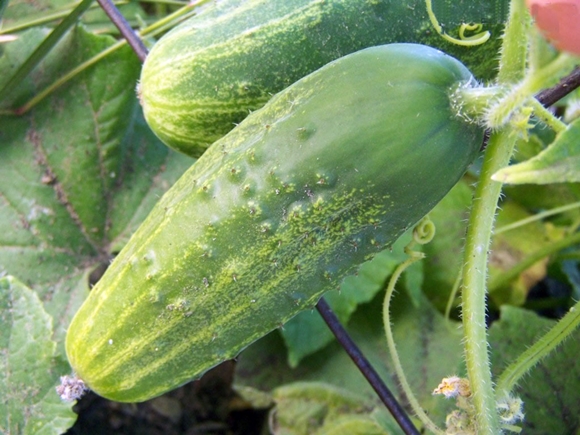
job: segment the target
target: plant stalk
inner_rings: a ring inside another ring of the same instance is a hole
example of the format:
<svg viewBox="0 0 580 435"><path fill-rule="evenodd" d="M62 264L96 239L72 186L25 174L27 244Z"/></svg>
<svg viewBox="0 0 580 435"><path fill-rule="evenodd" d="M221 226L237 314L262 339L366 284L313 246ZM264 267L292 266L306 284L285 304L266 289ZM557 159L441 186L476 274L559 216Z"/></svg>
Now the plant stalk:
<svg viewBox="0 0 580 435"><path fill-rule="evenodd" d="M496 435L500 433L500 426L492 380L486 326L486 285L488 257L497 204L500 196L502 184L491 179L492 175L500 169L508 165L517 139L514 129L509 124L492 133L485 151L483 165L475 192L468 224L462 273L462 318L464 334L466 367L472 393L476 417L475 423L478 435ZM530 24L530 18L523 0L511 0L510 11L503 38L497 82L499 87L519 82L524 76L527 58L527 37Z"/></svg>
<svg viewBox="0 0 580 435"><path fill-rule="evenodd" d="M408 382L399 357L394 340L390 319L390 304L395 288L396 283L403 272L412 264L424 258L424 254L417 252L412 252L407 260L398 266L390 279L385 296L383 308L383 322L385 329L387 343L389 351L398 380L405 395L414 412L428 430L437 435L444 435L444 433L429 417L421 407L412 390Z"/></svg>
<svg viewBox="0 0 580 435"><path fill-rule="evenodd" d="M520 227L546 218L552 216L563 213L567 211L572 210L576 208L580 208L580 201L573 203L562 206L544 211L531 216L503 226L495 229L493 234L497 235Z"/></svg>
<svg viewBox="0 0 580 435"><path fill-rule="evenodd" d="M46 55L58 42L64 35L76 22L79 17L90 7L93 0L84 0L56 27L52 31L20 67L8 81L0 91L0 102L14 89L19 85L22 81L41 61Z"/></svg>
<svg viewBox="0 0 580 435"><path fill-rule="evenodd" d="M491 135L486 151L479 181L475 191L473 204L468 224L467 238L464 255L462 305L462 316L464 331L466 365L477 415L476 423L479 435L497 435L500 431L491 375L486 326L486 286L488 255L496 208L502 184L491 179L491 175L508 164L516 141L516 136L511 133L509 126Z"/></svg>
<svg viewBox="0 0 580 435"><path fill-rule="evenodd" d="M558 346L580 325L580 302L577 302L560 321L522 354L511 364L503 372L498 379L497 388L498 397L508 396L517 383L529 370Z"/></svg>

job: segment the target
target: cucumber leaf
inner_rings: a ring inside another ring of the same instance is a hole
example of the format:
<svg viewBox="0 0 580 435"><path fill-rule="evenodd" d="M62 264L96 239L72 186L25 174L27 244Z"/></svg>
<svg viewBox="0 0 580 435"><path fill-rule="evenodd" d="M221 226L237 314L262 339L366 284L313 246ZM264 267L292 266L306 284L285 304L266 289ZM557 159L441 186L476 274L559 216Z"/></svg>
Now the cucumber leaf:
<svg viewBox="0 0 580 435"><path fill-rule="evenodd" d="M502 169L492 176L494 180L510 184L521 184L525 183L540 184L561 183L580 182L580 119L577 119L556 137L555 141L547 148L531 159Z"/></svg>
<svg viewBox="0 0 580 435"><path fill-rule="evenodd" d="M30 312L38 322L53 318L55 323L43 332L48 338L23 337L19 347L37 346L38 359L27 357L18 361L19 374L28 382L22 392L38 391L29 407L25 397L16 396L12 391L23 386L3 383L9 390L0 391L10 402L0 406L1 426L8 420L18 427L0 429L0 433L62 433L75 421L70 404L63 404L55 390L59 375L71 373L64 351L64 336L70 320L106 267L114 254L118 252L158 199L193 161L170 151L146 127L134 90L141 66L129 48L116 52L79 75L23 116L0 115L0 275L18 275L41 308ZM93 35L82 28L76 28L67 34L28 77L0 104L3 109L18 107L71 69L114 43L114 38ZM21 33L17 40L3 45L0 54L0 83L9 78L46 35L46 29L35 29ZM12 313L5 304L0 309L1 325L6 325ZM47 365L48 353L55 362L53 366Z"/></svg>
<svg viewBox="0 0 580 435"><path fill-rule="evenodd" d="M519 306L524 303L531 288L546 276L547 270L548 258L545 257L517 275L515 279L506 281L502 279L502 275L514 267L528 256L538 251L550 242L552 237L548 233L544 224L538 220L508 231L494 234L489 259L489 272L488 289L491 298L497 306L507 304ZM498 229L505 225L513 223L531 216L527 211L517 204L511 201L504 201L498 214L496 225Z"/></svg>
<svg viewBox="0 0 580 435"><path fill-rule="evenodd" d="M566 277L569 283L572 287L572 300L580 300L580 270L578 262L572 260L562 261L562 270Z"/></svg>
<svg viewBox="0 0 580 435"><path fill-rule="evenodd" d="M515 393L523 400L525 416L522 433L534 435L546 434L559 435L576 433L580 424L580 403L577 398L580 387L580 366L577 361L580 350L580 330L576 329L566 341L531 370L516 389ZM515 359L549 329L556 322L541 317L527 310L508 306L502 307L500 320L492 324L489 334L490 339L492 367L496 377L508 363Z"/></svg>
<svg viewBox="0 0 580 435"><path fill-rule="evenodd" d="M562 206L580 201L580 183L555 183L551 184L504 184L503 189L507 197L523 206L531 212L537 212ZM534 157L547 148L555 141L556 133L542 125L537 124L532 130L528 140L520 139L516 146L516 152L512 160L512 165L524 162ZM572 225L580 216L580 209L574 209L551 218L550 221L557 225Z"/></svg>
<svg viewBox="0 0 580 435"><path fill-rule="evenodd" d="M453 287L461 268L463 245L467 224L468 213L473 193L471 188L465 180L461 180L429 214L436 228L436 234L433 240L422 247L427 259L423 262L424 272L424 280L423 291L440 312L444 312Z"/></svg>
<svg viewBox="0 0 580 435"><path fill-rule="evenodd" d="M113 54L80 75L22 117L0 116L0 274L12 274L18 276L39 295L49 313L56 319L55 338L61 351L65 328L112 255L117 252L160 196L190 163L190 159L177 156L159 142L145 124L139 109L134 89L141 65L127 47ZM113 38L92 35L81 28L76 28L61 40L56 47L13 95L12 104L26 99L68 70L114 43ZM47 32L36 29L24 33L17 41L7 44L0 60L0 71L16 69Z"/></svg>
<svg viewBox="0 0 580 435"><path fill-rule="evenodd" d="M329 435L333 434L372 435L387 435L368 413L369 405L364 399L348 391L343 390L328 384L313 382L298 382L277 388L272 394L277 407L272 411L271 426L273 433L289 435Z"/></svg>
<svg viewBox="0 0 580 435"><path fill-rule="evenodd" d="M401 288L391 303L393 332L403 367L413 390L421 404L442 428L447 414L454 404L431 394L442 378L454 373L461 375L462 360L461 331L457 322L451 321L447 322L423 296L417 305L412 302L408 293ZM297 382L322 382L336 386L358 396L362 396L371 404L377 405L377 396L343 349L336 342L307 357L294 369L288 369L283 343L278 334L272 333L250 346L238 357L235 385L249 387L266 392L275 390L280 386ZM385 293L381 292L371 303L361 305L353 315L347 327L348 332L380 376L395 395L400 396L397 380L393 373L391 358L388 354L382 321L382 299Z"/></svg>
<svg viewBox="0 0 580 435"><path fill-rule="evenodd" d="M2 21L2 17L4 13L5 9L8 4L8 0L0 0L0 22Z"/></svg>
<svg viewBox="0 0 580 435"><path fill-rule="evenodd" d="M0 278L0 357L0 369L2 373L0 380L0 433L13 435L28 434L54 434L63 433L75 420L76 416L70 408L70 404L63 403L55 392L55 388L59 383L59 371L63 368L55 358L56 344L52 339L52 318L45 310L36 293L12 276Z"/></svg>

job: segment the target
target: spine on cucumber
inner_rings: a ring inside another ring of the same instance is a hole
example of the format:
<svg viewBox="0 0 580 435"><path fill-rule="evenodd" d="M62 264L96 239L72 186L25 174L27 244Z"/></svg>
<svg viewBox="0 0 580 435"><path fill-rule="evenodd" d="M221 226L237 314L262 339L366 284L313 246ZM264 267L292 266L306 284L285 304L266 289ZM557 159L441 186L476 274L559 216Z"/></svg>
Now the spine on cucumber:
<svg viewBox="0 0 580 435"><path fill-rule="evenodd" d="M418 221L450 190L474 158L482 142L482 129L458 116L449 97L453 90L473 79L467 69L458 61L430 47L411 44L395 44L366 49L332 62L284 90L211 147L162 198L89 295L70 325L65 346L73 369L96 393L117 401L143 401L198 377L219 362L235 357L243 348L281 325L303 309L311 309L323 293L337 288L345 276L394 242L405 230Z"/></svg>
<svg viewBox="0 0 580 435"><path fill-rule="evenodd" d="M411 3L392 0L226 0L206 10L171 31L154 46L146 60L142 71L139 92L147 122L160 139L169 146L186 154L197 157L212 143L233 128L251 112L264 105L272 95L332 60L367 47L394 42L416 42L435 45L456 56L467 64L494 73L498 44L492 41L480 47L454 47L438 36L430 24L423 0L415 0Z"/></svg>

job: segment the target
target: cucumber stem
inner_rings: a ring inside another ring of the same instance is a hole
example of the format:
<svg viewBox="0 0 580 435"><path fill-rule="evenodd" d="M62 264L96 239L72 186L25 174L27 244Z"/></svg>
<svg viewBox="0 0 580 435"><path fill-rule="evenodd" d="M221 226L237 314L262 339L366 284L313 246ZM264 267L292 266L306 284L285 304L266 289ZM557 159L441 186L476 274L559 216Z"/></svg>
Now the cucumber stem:
<svg viewBox="0 0 580 435"><path fill-rule="evenodd" d="M485 127L486 123L486 117L489 107L507 93L507 88L499 86L474 86L472 82L468 82L455 88L450 94L450 100L452 109L457 116Z"/></svg>
<svg viewBox="0 0 580 435"><path fill-rule="evenodd" d="M574 67L574 61L572 57L566 54L561 54L547 65L540 69L535 71L530 71L523 80L513 86L509 93L502 97L489 107L485 123L487 127L494 129L500 128L510 121L514 114L521 110L525 106L535 106L529 103L535 93L539 92L543 88L552 84L556 78L565 73L569 73ZM554 116L543 110L539 116L551 118L548 122L553 125Z"/></svg>
<svg viewBox="0 0 580 435"><path fill-rule="evenodd" d="M535 116L539 119L546 125L552 129L556 134L563 132L567 129L567 125L558 118L549 110L542 105L539 101L534 98L530 98L529 103L534 112Z"/></svg>
<svg viewBox="0 0 580 435"><path fill-rule="evenodd" d="M524 375L535 365L552 351L567 338L580 324L580 302L577 302L574 306L570 308L567 314L560 320L544 335L530 347L505 369L498 379L497 388L498 398L507 397L519 380Z"/></svg>
<svg viewBox="0 0 580 435"><path fill-rule="evenodd" d="M494 234L497 235L520 227L546 218L552 216L563 213L567 211L572 210L576 208L580 208L580 201L573 203L551 209L538 213L528 217L495 229Z"/></svg>
<svg viewBox="0 0 580 435"><path fill-rule="evenodd" d="M528 60L528 43L531 25L531 17L523 0L511 0L510 4L508 20L504 34L500 55L499 69L497 78L497 82L503 84L512 84L521 81L524 77Z"/></svg>
<svg viewBox="0 0 580 435"><path fill-rule="evenodd" d="M398 380L413 411L429 431L438 435L444 435L444 433L429 417L422 408L414 395L405 375L404 370L400 361L394 340L390 319L390 304L396 283L403 272L414 263L424 258L424 254L417 252L410 252L410 257L398 266L390 279L385 296L383 307L383 319L388 348Z"/></svg>
<svg viewBox="0 0 580 435"><path fill-rule="evenodd" d="M492 380L486 326L486 283L488 263L488 257L496 210L501 191L502 184L491 179L495 172L508 164L513 152L517 137L516 132L510 124L492 132L485 152L483 164L475 192L467 230L462 278L462 318L464 329L466 368L473 396L473 404L476 416L476 426L478 435L497 435L500 431L499 417ZM521 81L524 77L527 60L527 44L531 19L525 5L524 0L512 0L504 34L497 82L498 86L506 86Z"/></svg>
<svg viewBox="0 0 580 435"><path fill-rule="evenodd" d="M478 435L497 435L499 431L499 422L491 376L486 327L486 285L488 254L497 203L500 195L502 183L491 180L491 175L508 164L517 139L509 127L492 134L487 147L479 181L475 191L472 209L470 214L464 255L462 303L462 317L464 329L466 366L473 395L473 402L477 415Z"/></svg>
<svg viewBox="0 0 580 435"><path fill-rule="evenodd" d="M415 244L425 244L430 242L433 238L435 234L435 225L428 217L424 217L415 227L413 231L413 238L409 244L403 249L408 256L408 258L396 268L389 281L386 292L383 305L383 321L388 347L396 374L400 384L411 407L417 416L428 430L437 435L444 435L444 433L429 417L422 408L414 394L407 380L397 351L391 326L390 315L390 303L397 281L405 270L414 263L426 257L422 252L414 251L412 249Z"/></svg>

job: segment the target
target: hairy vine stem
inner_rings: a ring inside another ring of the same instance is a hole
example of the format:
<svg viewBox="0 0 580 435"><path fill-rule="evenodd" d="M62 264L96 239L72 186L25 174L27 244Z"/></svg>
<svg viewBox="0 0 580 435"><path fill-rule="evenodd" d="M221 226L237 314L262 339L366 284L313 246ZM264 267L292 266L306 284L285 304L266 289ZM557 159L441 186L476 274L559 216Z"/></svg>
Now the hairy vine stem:
<svg viewBox="0 0 580 435"><path fill-rule="evenodd" d="M424 217L415 227L413 231L413 238L409 244L403 250L408 256L407 260L400 264L395 270L390 279L387 287L383 305L383 321L387 343L389 351L397 377L408 401L416 415L428 430L437 435L444 435L444 431L435 424L421 407L411 388L404 371L397 351L391 326L390 315L390 303L398 280L404 271L415 262L422 260L425 256L421 251L413 251L414 244L418 244L422 245L430 242L435 235L435 225L428 217Z"/></svg>
<svg viewBox="0 0 580 435"><path fill-rule="evenodd" d="M486 286L488 255L496 208L502 184L491 180L491 175L509 163L517 137L510 134L511 130L507 128L491 135L486 151L480 178L475 192L473 204L469 220L464 256L465 262L463 269L462 315L464 328L466 365L473 394L473 402L477 412L477 426L479 434L496 435L499 431L499 424L491 375L486 327Z"/></svg>
<svg viewBox="0 0 580 435"><path fill-rule="evenodd" d="M498 398L508 397L511 391L520 379L535 365L544 357L564 341L577 328L580 323L580 302L577 302L559 322L543 336L517 358L514 362L509 365L499 377L497 383L497 392Z"/></svg>
<svg viewBox="0 0 580 435"><path fill-rule="evenodd" d="M478 435L497 435L500 431L499 416L496 407L496 399L493 387L486 326L486 308L488 253L490 247L497 205L501 192L502 184L491 179L492 175L500 169L507 166L512 155L517 137L510 124L505 127L498 129L491 134L484 156L484 161L475 191L468 223L464 253L464 263L462 271L462 319L464 330L464 342L466 367L472 393L476 420L475 425ZM511 85L520 81L524 76L527 56L527 35L531 20L523 0L511 0L508 20L504 34L498 76L498 85Z"/></svg>

